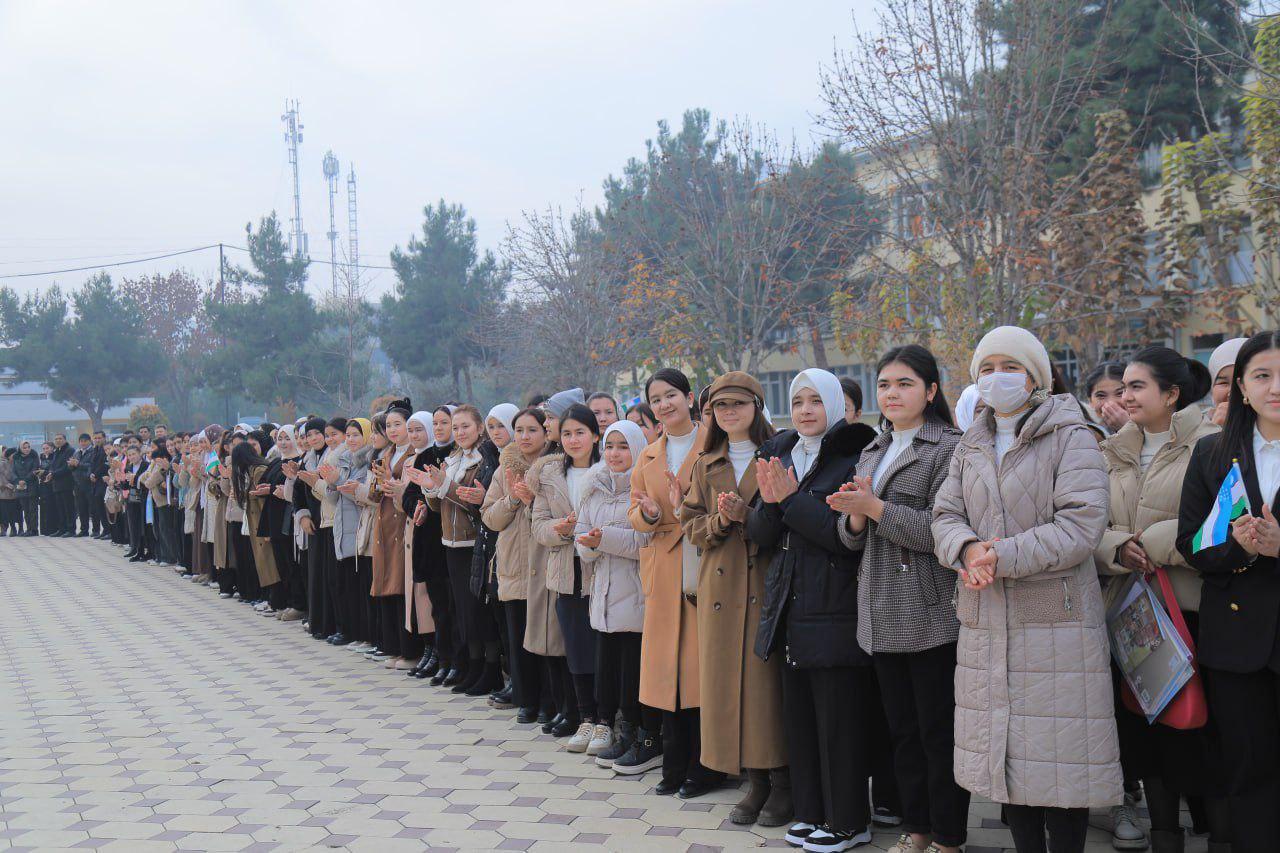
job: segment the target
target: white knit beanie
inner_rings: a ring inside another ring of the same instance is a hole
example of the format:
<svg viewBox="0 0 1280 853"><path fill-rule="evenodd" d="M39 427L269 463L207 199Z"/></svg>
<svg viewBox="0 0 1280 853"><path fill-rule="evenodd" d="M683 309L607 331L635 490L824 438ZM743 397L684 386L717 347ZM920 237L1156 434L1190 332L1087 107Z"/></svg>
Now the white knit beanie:
<svg viewBox="0 0 1280 853"><path fill-rule="evenodd" d="M1241 337L1228 340L1218 346L1212 353L1208 362L1209 375L1215 380L1220 372L1227 367L1234 366L1239 352L1248 339Z"/></svg>
<svg viewBox="0 0 1280 853"><path fill-rule="evenodd" d="M980 341L975 351L970 368L972 380L977 383L981 362L992 355L1003 355L1016 360L1028 371L1038 388L1048 390L1052 388L1052 371L1049 356L1044 346L1031 332L1016 326L1002 326L991 330Z"/></svg>

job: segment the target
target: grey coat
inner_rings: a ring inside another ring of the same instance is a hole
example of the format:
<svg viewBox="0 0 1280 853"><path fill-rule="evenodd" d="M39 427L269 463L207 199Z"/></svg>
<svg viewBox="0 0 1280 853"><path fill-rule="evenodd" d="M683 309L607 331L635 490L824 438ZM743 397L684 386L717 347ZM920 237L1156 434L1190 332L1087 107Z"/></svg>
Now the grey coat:
<svg viewBox="0 0 1280 853"><path fill-rule="evenodd" d="M907 447L891 462L874 491L885 503L880 522L870 520L861 534L852 534L843 515L839 527L841 537L849 548L861 551L858 581L858 643L867 653L912 653L956 642L960 628L952 601L957 572L939 564L934 554L932 515L933 500L947 477L953 452L960 440L961 432L934 421L925 422ZM892 431L883 432L863 450L855 472L860 476L872 476L892 443Z"/></svg>
<svg viewBox="0 0 1280 853"><path fill-rule="evenodd" d="M334 462L339 474L334 488L326 490L324 500L334 506L333 534L337 559L344 560L358 555L358 535L364 507L352 497L339 492L336 487L350 481L362 482L367 478L373 451L373 445L366 445L354 453L345 447Z"/></svg>
<svg viewBox="0 0 1280 853"><path fill-rule="evenodd" d="M1121 803L1122 791L1107 632L1093 553L1108 525L1109 485L1104 461L1093 432L1085 425L1078 403L1067 394L1050 397L1026 416L1013 443L997 467L994 451L995 421L989 412L974 422L953 454L950 472L934 503L936 553L941 564L960 570L964 548L971 542L997 540L995 581L978 592L958 584L957 603L960 628L955 679L955 779L962 787L1000 803L1067 808L1099 808Z"/></svg>

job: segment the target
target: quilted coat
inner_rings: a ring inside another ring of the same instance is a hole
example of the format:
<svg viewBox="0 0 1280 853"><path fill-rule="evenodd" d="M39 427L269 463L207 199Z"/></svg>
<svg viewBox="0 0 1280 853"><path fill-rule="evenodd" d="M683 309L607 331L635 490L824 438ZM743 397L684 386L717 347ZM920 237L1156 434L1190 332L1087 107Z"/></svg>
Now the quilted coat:
<svg viewBox="0 0 1280 853"><path fill-rule="evenodd" d="M1062 394L1047 399L1025 416L1014 441L997 468L994 451L995 418L987 411L967 431L953 455L949 475L935 499L933 529L939 563L960 570L966 544L997 539L995 582L978 592L956 585L960 627L955 680L955 779L963 788L1001 803L1070 808L1099 808L1121 803L1122 784L1103 606L1093 555L1108 523L1108 483L1103 457L1073 398Z"/></svg>
<svg viewBox="0 0 1280 853"><path fill-rule="evenodd" d="M498 533L496 545L496 569L498 588L499 601L525 600L528 593L529 540L531 536L529 506L507 494L506 472L523 477L530 467L516 443L512 442L503 449L499 458L499 466L489 486L481 510L483 524Z"/></svg>
<svg viewBox="0 0 1280 853"><path fill-rule="evenodd" d="M582 535L597 527L603 534L599 546L594 549L575 544L584 571L591 570L590 601L590 625L601 632L642 632L644 619L644 598L639 577L639 552L650 540L650 534L634 531L627 517L630 501L630 472L614 473L599 463L584 481L578 512L576 535Z"/></svg>
<svg viewBox="0 0 1280 853"><path fill-rule="evenodd" d="M1101 446L1109 470L1111 523L1094 555L1101 574L1120 574L1129 572L1117 560L1118 551L1137 531L1142 530L1140 542L1152 560L1168 569L1179 606L1183 611L1199 611L1202 583L1199 573L1190 567L1176 548L1179 511L1184 480L1193 449L1200 438L1219 432L1220 428L1204 418L1199 406L1191 405L1173 415L1170 441L1157 452L1144 473L1141 469L1140 458L1143 442L1143 430L1130 421ZM1108 586L1108 600L1125 585L1111 582Z"/></svg>
<svg viewBox="0 0 1280 853"><path fill-rule="evenodd" d="M959 627L952 602L956 571L940 565L935 557L932 524L932 503L950 469L950 460L962 433L937 421L926 421L906 448L890 463L873 492L885 502L880 521L868 520L868 526L857 536L850 531L844 514L838 527L842 540L853 550L862 552L858 572L858 643L867 653L916 653L957 641ZM883 431L862 452L857 467L857 476L872 476L892 443L893 431Z"/></svg>

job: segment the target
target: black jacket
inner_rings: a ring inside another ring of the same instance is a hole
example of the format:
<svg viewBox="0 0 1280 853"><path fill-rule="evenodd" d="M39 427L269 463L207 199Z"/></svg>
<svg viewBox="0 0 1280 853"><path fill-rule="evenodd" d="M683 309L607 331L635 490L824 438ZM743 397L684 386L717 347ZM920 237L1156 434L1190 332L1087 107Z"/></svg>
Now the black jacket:
<svg viewBox="0 0 1280 853"><path fill-rule="evenodd" d="M425 582L430 578L441 578L447 575L446 557L442 539L442 525L439 513L428 511L423 524L415 527L413 531L413 578L415 583ZM443 466L455 446L451 443L443 447L435 446L429 447L418 453L410 467L422 470L429 465ZM426 504L426 499L421 487L412 482L408 482L402 496L402 509L411 519L419 501Z"/></svg>
<svg viewBox="0 0 1280 853"><path fill-rule="evenodd" d="M64 444L61 448L55 447L49 461L49 469L52 476L52 483L54 492L59 493L71 491L74 486L73 469L67 463L72 457L74 451L70 444Z"/></svg>
<svg viewBox="0 0 1280 853"><path fill-rule="evenodd" d="M1194 553L1191 541L1204 522L1232 463L1221 464L1214 459L1221 433L1203 437L1195 446L1186 471L1180 505L1177 547L1189 564L1199 571L1204 579L1199 615L1198 660L1207 667L1237 673L1252 673L1268 668L1280 673L1280 560L1260 555L1250 563L1250 555L1231 537L1226 543ZM1250 444L1237 453L1252 515L1260 516L1264 499L1260 492ZM1275 507L1277 496L1267 496L1266 502Z"/></svg>
<svg viewBox="0 0 1280 853"><path fill-rule="evenodd" d="M862 424L840 423L825 435L816 460L800 483L798 492L775 505L756 499L747 516L745 534L761 548L775 551L765 579L765 597L755 643L755 653L765 660L782 644L788 666L807 669L871 664L870 658L857 643L857 554L843 545L837 531L838 515L825 503L825 498L851 479L862 449L875 437L874 431ZM791 452L799 437L793 429L778 434L757 451L756 458L777 458L790 468Z"/></svg>
<svg viewBox="0 0 1280 853"><path fill-rule="evenodd" d="M293 516L294 504L274 496L274 487L286 485L287 478L283 470L284 458L275 458L270 460L260 482L271 485L273 492L265 498L256 535L265 537L288 538L292 536L293 528ZM291 461L300 461L300 456Z"/></svg>
<svg viewBox="0 0 1280 853"><path fill-rule="evenodd" d="M13 475L15 483L20 482L25 482L27 486L25 493L19 493L19 497L25 496L32 497L37 495L39 483L37 473L40 467L40 458L38 453L33 450L30 454L24 455L19 451L13 455Z"/></svg>
<svg viewBox="0 0 1280 853"><path fill-rule="evenodd" d="M78 465L72 470L75 483L81 487L90 485L90 477L96 475L100 482L105 476L107 471L107 463L105 451L96 445L90 445L87 449L74 451L74 458L78 461Z"/></svg>
<svg viewBox="0 0 1280 853"><path fill-rule="evenodd" d="M482 601L487 601L491 598L496 599L497 591L496 572L488 570L494 557L497 533L486 526L477 518L470 583L471 592ZM501 451L489 439L485 439L477 450L482 457L473 485L483 487L487 491L498 468Z"/></svg>

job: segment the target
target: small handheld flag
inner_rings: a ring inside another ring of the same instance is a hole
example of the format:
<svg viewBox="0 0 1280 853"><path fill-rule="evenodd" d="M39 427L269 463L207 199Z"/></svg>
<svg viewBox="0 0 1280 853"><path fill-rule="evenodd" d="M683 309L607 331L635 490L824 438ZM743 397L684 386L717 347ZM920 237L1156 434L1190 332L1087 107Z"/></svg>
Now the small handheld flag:
<svg viewBox="0 0 1280 853"><path fill-rule="evenodd" d="M1228 540L1231 522L1245 514L1249 509L1247 496L1241 472L1238 466L1238 461L1234 461L1219 489L1214 503L1200 530L1193 536L1192 549L1196 552L1225 543Z"/></svg>

